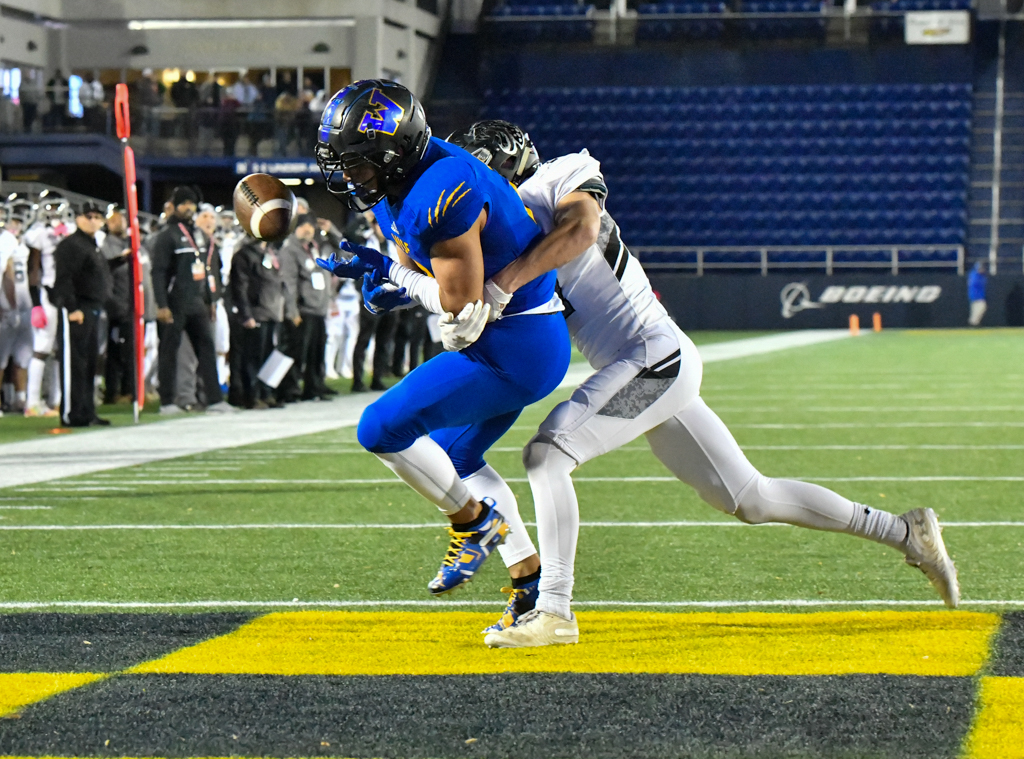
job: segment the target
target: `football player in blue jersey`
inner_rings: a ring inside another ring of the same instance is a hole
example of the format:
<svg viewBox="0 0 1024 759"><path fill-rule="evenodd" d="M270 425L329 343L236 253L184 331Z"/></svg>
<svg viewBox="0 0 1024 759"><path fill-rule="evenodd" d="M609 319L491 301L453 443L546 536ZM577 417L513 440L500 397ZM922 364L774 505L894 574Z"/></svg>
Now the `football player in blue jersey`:
<svg viewBox="0 0 1024 759"><path fill-rule="evenodd" d="M439 315L446 352L417 368L364 411L357 428L358 442L451 519L450 544L437 575L427 586L434 595L448 593L469 580L497 545L517 587L536 586L540 565L510 489L482 457L489 447L510 428L524 406L546 397L562 380L569 363L569 340L553 272L538 277L504 300L501 321L490 320L492 308L484 302L485 281L540 241L542 233L509 183L466 151L432 136L421 105L407 88L390 81L365 80L341 89L325 108L318 131L317 159L330 191L356 211L372 210L382 229L396 242L400 260L395 262L370 249L345 243L353 258L319 260L320 265L338 276L363 279L364 298L369 308L387 309L415 300Z"/></svg>

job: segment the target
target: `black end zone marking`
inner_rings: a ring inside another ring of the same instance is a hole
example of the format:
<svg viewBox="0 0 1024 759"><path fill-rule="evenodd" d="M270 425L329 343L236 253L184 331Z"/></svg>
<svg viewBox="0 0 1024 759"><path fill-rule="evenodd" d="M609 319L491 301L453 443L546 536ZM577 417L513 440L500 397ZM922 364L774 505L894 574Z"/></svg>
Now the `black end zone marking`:
<svg viewBox="0 0 1024 759"><path fill-rule="evenodd" d="M991 668L993 676L1024 677L1024 612L1008 612L1003 615L1002 622L994 644L995 649L991 658Z"/></svg>
<svg viewBox="0 0 1024 759"><path fill-rule="evenodd" d="M0 754L27 756L208 756L511 757L522 759L557 757L760 757L927 758L956 757L971 720L973 689L971 678L871 676L815 677L734 677L712 676L526 674L452 677L196 676L174 675L123 676L61 695L23 711L21 720L0 720Z"/></svg>
<svg viewBox="0 0 1024 759"><path fill-rule="evenodd" d="M0 672L111 672L127 668L212 637L229 633L254 617L250 614L229 613L215 614L94 614L26 613L0 616Z"/></svg>

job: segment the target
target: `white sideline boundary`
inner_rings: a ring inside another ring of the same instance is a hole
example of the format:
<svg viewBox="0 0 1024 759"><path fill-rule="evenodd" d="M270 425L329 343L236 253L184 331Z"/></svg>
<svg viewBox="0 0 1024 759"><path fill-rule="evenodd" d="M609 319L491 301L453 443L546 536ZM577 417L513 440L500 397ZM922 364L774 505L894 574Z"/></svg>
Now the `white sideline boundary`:
<svg viewBox="0 0 1024 759"><path fill-rule="evenodd" d="M268 609L291 608L299 609L316 608L338 609L383 608L426 608L440 611L454 607L478 607L492 609L495 605L494 601L443 600L338 600L306 601L295 599L289 601L214 600L161 602L109 601L32 601L0 603L0 610L58 609L63 608L82 609L202 609L245 608ZM573 601L575 608L607 608L611 607L656 609L661 608L787 608L854 607L944 607L942 600L912 600L878 599L854 600L787 599L783 600L733 600L711 601L686 600L676 601L621 601L617 600ZM1024 601L987 599L971 600L962 598L960 607L1013 607L1024 606Z"/></svg>
<svg viewBox="0 0 1024 759"><path fill-rule="evenodd" d="M263 523L244 524L104 524L82 525L0 525L0 531L150 531L168 530L189 531L273 530L393 530L444 529L445 525L441 523ZM781 523L768 523L753 525L737 521L716 520L712 521L617 522L580 522L580 528L747 528L792 527L792 525ZM979 521L975 522L940 522L944 528L1024 527L1024 521ZM528 526L536 526L535 522L524 522Z"/></svg>
<svg viewBox="0 0 1024 759"><path fill-rule="evenodd" d="M49 481L217 450L328 431L356 425L364 408L379 397L378 393L339 396L332 401L294 404L282 410L242 411L225 415L200 415L137 426L91 431L77 431L72 435L0 445L0 489ZM698 348L705 363L729 360L849 338L848 330L804 330L706 345ZM575 387L594 371L585 362L571 365L559 388Z"/></svg>

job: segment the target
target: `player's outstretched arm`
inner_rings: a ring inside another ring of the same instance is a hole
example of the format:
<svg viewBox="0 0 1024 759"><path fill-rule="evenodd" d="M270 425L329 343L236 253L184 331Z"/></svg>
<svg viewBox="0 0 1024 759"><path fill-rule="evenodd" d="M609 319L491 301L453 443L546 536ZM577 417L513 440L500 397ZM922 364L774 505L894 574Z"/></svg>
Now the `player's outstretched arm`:
<svg viewBox="0 0 1024 759"><path fill-rule="evenodd" d="M509 295L533 280L574 260L597 241L600 229L601 207L592 194L584 192L573 192L565 196L557 205L555 211L555 228L529 253L518 258L492 277L491 281Z"/></svg>

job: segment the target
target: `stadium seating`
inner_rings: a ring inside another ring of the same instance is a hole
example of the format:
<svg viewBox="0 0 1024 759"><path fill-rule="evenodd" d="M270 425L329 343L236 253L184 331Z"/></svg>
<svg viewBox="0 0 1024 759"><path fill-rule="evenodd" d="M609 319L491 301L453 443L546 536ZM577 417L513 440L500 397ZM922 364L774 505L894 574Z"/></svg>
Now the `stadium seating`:
<svg viewBox="0 0 1024 759"><path fill-rule="evenodd" d="M638 19L636 35L637 40L712 39L720 37L724 31L724 22L721 18L667 19L656 19L644 18L653 15L690 15L724 13L726 9L726 2L668 2L666 3L642 3L637 6Z"/></svg>
<svg viewBox="0 0 1024 759"><path fill-rule="evenodd" d="M656 87L556 88L488 92L484 117L513 120L528 131L544 157L587 149L601 162L610 190L608 207L620 224L625 240L633 246L957 245L966 241L971 123L971 85L962 84L877 84L680 88ZM892 252L843 254L850 260L889 262ZM900 260L931 261L950 254L906 251ZM814 264L816 254L783 254L781 262Z"/></svg>
<svg viewBox="0 0 1024 759"><path fill-rule="evenodd" d="M594 5L572 4L563 4L541 1L531 4L501 5L492 12L491 17L499 19L506 18L516 19L492 25L491 32L500 37L511 35L519 42L552 41L592 41L594 23L591 17L594 9Z"/></svg>
<svg viewBox="0 0 1024 759"><path fill-rule="evenodd" d="M751 17L743 20L742 26L746 36L757 39L796 38L811 38L824 40L826 34L827 22L823 14L826 3L822 0L746 0L741 5L741 11L745 14L781 14L781 17ZM790 19L784 18L788 14L802 14L798 17ZM818 18L808 17L804 14L819 14Z"/></svg>

